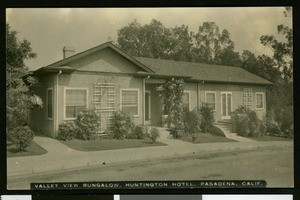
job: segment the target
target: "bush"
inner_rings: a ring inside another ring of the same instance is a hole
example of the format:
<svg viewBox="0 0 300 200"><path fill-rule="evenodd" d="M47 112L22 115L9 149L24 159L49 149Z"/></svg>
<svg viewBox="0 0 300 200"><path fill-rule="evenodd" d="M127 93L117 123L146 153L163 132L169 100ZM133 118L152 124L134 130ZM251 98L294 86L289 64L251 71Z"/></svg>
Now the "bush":
<svg viewBox="0 0 300 200"><path fill-rule="evenodd" d="M267 133L270 135L278 136L283 137L293 138L294 134L293 125L293 107L291 106L284 106L284 107L280 109L276 109L276 111L273 109L268 110L267 115ZM275 114L276 112L276 116Z"/></svg>
<svg viewBox="0 0 300 200"><path fill-rule="evenodd" d="M95 110L89 109L79 113L75 121L76 126L77 138L84 140L90 140L95 139L98 133L100 132L101 118Z"/></svg>
<svg viewBox="0 0 300 200"><path fill-rule="evenodd" d="M135 139L145 139L147 137L148 133L148 127L143 125L139 125L135 127L133 133L133 134L135 137Z"/></svg>
<svg viewBox="0 0 300 200"><path fill-rule="evenodd" d="M241 106L235 110L232 114L232 119L231 119L233 126L233 132L235 132L239 135L245 137L258 137L265 134L266 130L266 128L262 121L258 119L258 118L255 112L243 106Z"/></svg>
<svg viewBox="0 0 300 200"><path fill-rule="evenodd" d="M156 128L151 128L149 138L151 139L152 143L155 143L158 137L159 139L160 135L160 134L158 129Z"/></svg>
<svg viewBox="0 0 300 200"><path fill-rule="evenodd" d="M71 121L67 121L69 122L65 122L59 125L58 133L57 138L57 139L64 140L64 141L67 140L71 140L75 138L76 136L76 126L75 122Z"/></svg>
<svg viewBox="0 0 300 200"><path fill-rule="evenodd" d="M17 126L11 130L9 140L15 145L19 152L20 151L26 151L26 149L29 145L30 146L32 139L33 141L34 134L32 130L31 130L29 126Z"/></svg>
<svg viewBox="0 0 300 200"><path fill-rule="evenodd" d="M197 109L196 109L193 111L189 111L189 109L185 107L184 109L183 116L183 122L185 131L189 136L190 134L192 135L196 133L200 130L201 120L201 116Z"/></svg>
<svg viewBox="0 0 300 200"><path fill-rule="evenodd" d="M170 129L170 133L173 137L175 139L181 138L185 136L186 136L186 134L184 130L182 129L180 129L173 127L171 128Z"/></svg>
<svg viewBox="0 0 300 200"><path fill-rule="evenodd" d="M121 139L128 138L132 137L134 128L135 127L132 116L129 114L122 111L115 111L113 115L113 127L112 125L113 138L117 139Z"/></svg>
<svg viewBox="0 0 300 200"><path fill-rule="evenodd" d="M206 104L203 104L200 109L201 117L201 123L200 127L203 132L207 133L211 132L211 128L213 127L214 120L214 116L213 109Z"/></svg>

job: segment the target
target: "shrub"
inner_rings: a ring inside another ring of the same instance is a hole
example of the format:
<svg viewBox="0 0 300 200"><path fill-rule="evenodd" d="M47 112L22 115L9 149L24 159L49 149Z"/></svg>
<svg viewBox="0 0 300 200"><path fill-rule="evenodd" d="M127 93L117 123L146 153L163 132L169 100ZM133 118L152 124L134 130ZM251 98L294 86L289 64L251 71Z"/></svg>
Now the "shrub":
<svg viewBox="0 0 300 200"><path fill-rule="evenodd" d="M243 106L241 106L235 110L232 114L232 118L233 130L235 132L239 135L245 137L258 137L265 134L266 130L266 128L262 121L258 119L257 115L256 115L255 111L249 109Z"/></svg>
<svg viewBox="0 0 300 200"><path fill-rule="evenodd" d="M87 110L80 112L77 117L75 121L76 126L77 138L84 140L90 140L95 139L98 133L100 132L101 118L96 111L91 109L87 109Z"/></svg>
<svg viewBox="0 0 300 200"><path fill-rule="evenodd" d="M75 138L76 136L76 126L75 122L71 121L67 121L69 122L65 122L59 125L58 133L57 138L57 139L64 140L71 140Z"/></svg>
<svg viewBox="0 0 300 200"><path fill-rule="evenodd" d="M200 127L202 131L206 133L211 132L211 128L213 127L214 120L214 116L213 109L206 104L203 104L200 109L201 117L201 123Z"/></svg>
<svg viewBox="0 0 300 200"><path fill-rule="evenodd" d="M135 127L133 132L133 136L134 135L136 139L145 139L148 134L148 127L143 125L139 125Z"/></svg>
<svg viewBox="0 0 300 200"><path fill-rule="evenodd" d="M185 131L188 135L190 134L194 134L200 130L201 120L201 116L197 109L196 109L193 111L189 111L189 109L185 107L184 109L183 116L183 122Z"/></svg>
<svg viewBox="0 0 300 200"><path fill-rule="evenodd" d="M160 134L158 129L156 128L151 128L149 136L150 140L151 138L152 143L155 143L158 137L159 139L160 135Z"/></svg>
<svg viewBox="0 0 300 200"><path fill-rule="evenodd" d="M183 112L183 103L182 98L184 90L183 89L184 81L181 79L176 79L172 78L160 86L161 88L160 94L159 94L163 107L164 114L168 115L167 119L168 127L173 129L177 129L175 132L180 129L183 128L183 122L182 118Z"/></svg>
<svg viewBox="0 0 300 200"><path fill-rule="evenodd" d="M29 126L18 126L14 128L13 128L10 133L10 137L9 140L15 145L19 152L20 151L26 151L26 149L29 145L30 146L32 139L33 141L34 134L32 130L31 130Z"/></svg>
<svg viewBox="0 0 300 200"><path fill-rule="evenodd" d="M268 110L267 115L267 133L270 135L292 138L294 134L293 127L293 107L291 106L284 106L284 107L280 109L276 109L276 111L273 109Z"/></svg>
<svg viewBox="0 0 300 200"><path fill-rule="evenodd" d="M122 111L115 111L113 115L113 127L112 125L113 138L120 139L129 138L132 136L133 132L135 126L133 121L133 117L129 114Z"/></svg>
<svg viewBox="0 0 300 200"><path fill-rule="evenodd" d="M175 139L181 138L185 136L186 136L186 134L184 130L182 129L180 129L173 127L171 128L170 129L170 133L173 137Z"/></svg>

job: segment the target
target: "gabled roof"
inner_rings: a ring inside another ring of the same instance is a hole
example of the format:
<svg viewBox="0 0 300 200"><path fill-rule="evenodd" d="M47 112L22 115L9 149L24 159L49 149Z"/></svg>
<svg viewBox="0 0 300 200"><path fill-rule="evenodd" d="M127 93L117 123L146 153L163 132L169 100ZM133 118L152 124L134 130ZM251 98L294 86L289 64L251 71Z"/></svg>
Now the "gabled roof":
<svg viewBox="0 0 300 200"><path fill-rule="evenodd" d="M196 63L180 61L169 60L148 58L138 57L134 57L139 61L151 69L156 73L162 75L166 75L173 76L171 75L192 76L191 80L198 81L212 82L227 83L251 84L266 85L271 85L272 83L239 67L235 67L227 66L206 64L200 63Z"/></svg>
<svg viewBox="0 0 300 200"><path fill-rule="evenodd" d="M71 73L78 69L67 67L68 63L76 60L106 48L110 48L119 54L135 64L146 72L140 73L136 73L133 75L140 76L145 76L150 75L155 78L164 77L162 78L171 77L182 77L190 81L200 82L223 83L246 84L271 85L272 83L264 79L241 68L228 66L206 64L180 61L169 60L148 58L138 57L133 57L127 54L123 51L111 43L108 42L76 54L65 59L61 60L39 69L33 72L36 74L39 74L51 72L57 72L61 70L65 73Z"/></svg>
<svg viewBox="0 0 300 200"><path fill-rule="evenodd" d="M134 58L127 54L123 51L114 45L110 42L106 42L106 43L100 45L82 52L78 53L74 55L61 60L51 64L43 68L46 70L47 68L58 67L64 66L71 62L101 50L106 48L110 48L118 53L122 56L129 60L144 70L149 73L153 73L153 71L149 68L143 64L138 61Z"/></svg>

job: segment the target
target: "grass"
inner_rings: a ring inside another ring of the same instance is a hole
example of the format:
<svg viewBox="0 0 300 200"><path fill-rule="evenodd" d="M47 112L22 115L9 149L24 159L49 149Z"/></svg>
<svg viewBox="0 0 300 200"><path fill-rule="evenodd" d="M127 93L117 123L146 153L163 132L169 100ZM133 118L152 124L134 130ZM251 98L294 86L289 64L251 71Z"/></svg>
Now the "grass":
<svg viewBox="0 0 300 200"><path fill-rule="evenodd" d="M198 133L195 142L192 141L192 136L187 136L180 139L187 142L198 144L201 143L210 143L227 142L236 142L235 140L229 139L222 136L220 136L212 134L206 133L208 134L202 133Z"/></svg>
<svg viewBox="0 0 300 200"><path fill-rule="evenodd" d="M26 149L26 152L19 152L15 146L16 145L7 145L7 158L12 157L28 156L41 155L46 154L47 152L47 150L46 150L33 141L32 141L30 146Z"/></svg>
<svg viewBox="0 0 300 200"><path fill-rule="evenodd" d="M287 138L275 136L265 135L266 136L262 136L255 138L253 137L249 138L257 141L290 141L294 140L291 138Z"/></svg>
<svg viewBox="0 0 300 200"><path fill-rule="evenodd" d="M166 145L166 144L159 142L156 141L155 143L150 142L150 140L145 139L141 140L135 139L125 139L121 140L115 139L111 139L97 138L97 139L89 141L79 140L76 139L67 141L61 141L62 143L71 148L77 150L82 151L86 151L86 152L90 151L111 150L116 149L137 148L145 147L158 146L162 146Z"/></svg>

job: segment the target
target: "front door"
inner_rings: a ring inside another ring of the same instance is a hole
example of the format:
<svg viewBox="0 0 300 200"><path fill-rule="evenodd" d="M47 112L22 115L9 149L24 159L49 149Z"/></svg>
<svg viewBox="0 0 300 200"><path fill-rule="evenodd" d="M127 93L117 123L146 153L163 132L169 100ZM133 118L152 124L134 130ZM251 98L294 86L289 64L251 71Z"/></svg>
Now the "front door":
<svg viewBox="0 0 300 200"><path fill-rule="evenodd" d="M145 91L145 125L150 125L151 113L151 95L150 91Z"/></svg>
<svg viewBox="0 0 300 200"><path fill-rule="evenodd" d="M229 119L231 118L232 104L232 93L230 92L221 92L221 119Z"/></svg>

